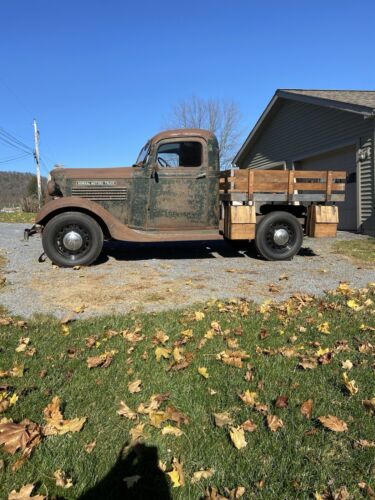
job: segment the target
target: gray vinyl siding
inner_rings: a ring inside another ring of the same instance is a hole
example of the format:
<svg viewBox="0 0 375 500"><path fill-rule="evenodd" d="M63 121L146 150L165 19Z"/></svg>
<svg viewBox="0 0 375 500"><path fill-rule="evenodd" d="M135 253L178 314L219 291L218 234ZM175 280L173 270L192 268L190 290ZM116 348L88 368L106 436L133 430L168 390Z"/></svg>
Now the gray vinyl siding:
<svg viewBox="0 0 375 500"><path fill-rule="evenodd" d="M239 167L244 168L256 168L263 167L270 163L275 163L281 161L291 162L321 151L332 149L338 145L348 143L352 140L354 144L361 137L371 138L373 133L373 121L364 119L361 115L315 105L291 101L284 101L269 122L263 129L258 138L252 146L249 153Z"/></svg>
<svg viewBox="0 0 375 500"><path fill-rule="evenodd" d="M288 168L292 167L294 161L351 144L355 144L360 148L371 147L371 156L364 161L358 162L359 178L359 199L360 223L368 234L375 234L375 199L374 184L375 172L374 149L374 119L365 119L361 115L327 107L282 99L263 125L244 159L238 166L242 168L267 168L267 165L285 162Z"/></svg>

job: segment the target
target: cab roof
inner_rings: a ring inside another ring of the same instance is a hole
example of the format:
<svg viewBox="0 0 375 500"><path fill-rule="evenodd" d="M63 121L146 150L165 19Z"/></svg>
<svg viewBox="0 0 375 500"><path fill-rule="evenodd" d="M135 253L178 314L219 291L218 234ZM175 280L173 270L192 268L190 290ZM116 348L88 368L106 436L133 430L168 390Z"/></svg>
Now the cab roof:
<svg viewBox="0 0 375 500"><path fill-rule="evenodd" d="M186 128L184 129L180 129L166 130L159 133L154 136L150 139L150 142L157 142L164 139L180 137L192 137L190 136L200 137L207 141L212 138L215 138L215 135L211 132L207 130L202 129L190 128Z"/></svg>

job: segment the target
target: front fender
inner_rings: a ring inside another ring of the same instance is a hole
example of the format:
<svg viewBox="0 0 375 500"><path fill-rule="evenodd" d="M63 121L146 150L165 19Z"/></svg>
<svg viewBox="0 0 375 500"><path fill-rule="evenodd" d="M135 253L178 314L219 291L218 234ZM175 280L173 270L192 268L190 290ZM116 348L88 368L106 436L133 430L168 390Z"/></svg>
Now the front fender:
<svg viewBox="0 0 375 500"><path fill-rule="evenodd" d="M100 223L105 226L110 237L114 239L126 241L150 241L150 238L131 229L126 225L120 222L107 210L99 204L93 201L84 198L76 197L64 197L52 200L46 203L41 210L37 214L35 223L39 225L44 226L54 216L67 211L76 211L83 212L91 216Z"/></svg>

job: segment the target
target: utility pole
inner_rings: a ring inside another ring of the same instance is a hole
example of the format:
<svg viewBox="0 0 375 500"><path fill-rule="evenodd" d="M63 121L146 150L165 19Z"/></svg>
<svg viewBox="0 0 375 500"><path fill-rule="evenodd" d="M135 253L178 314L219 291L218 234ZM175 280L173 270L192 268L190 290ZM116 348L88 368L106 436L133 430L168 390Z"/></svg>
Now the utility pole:
<svg viewBox="0 0 375 500"><path fill-rule="evenodd" d="M39 146L39 132L37 126L37 124L35 118L33 122L34 128L34 141L35 145L34 156L36 163L37 188L38 192L38 201L39 209L41 208L42 200L41 180L40 171L40 167Z"/></svg>

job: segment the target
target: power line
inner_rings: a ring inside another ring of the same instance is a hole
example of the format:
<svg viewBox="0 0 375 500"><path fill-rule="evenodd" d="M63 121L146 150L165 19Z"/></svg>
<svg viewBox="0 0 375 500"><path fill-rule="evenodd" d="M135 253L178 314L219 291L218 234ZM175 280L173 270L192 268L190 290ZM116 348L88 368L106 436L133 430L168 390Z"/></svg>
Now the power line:
<svg viewBox="0 0 375 500"><path fill-rule="evenodd" d="M31 156L31 153L27 153L25 154L16 156L7 158L5 159L0 159L0 164L2 164L14 161L19 159L24 158L28 156Z"/></svg>
<svg viewBox="0 0 375 500"><path fill-rule="evenodd" d="M9 132L2 127L0 125L0 135L7 140L11 142L16 146L22 147L23 148L31 152L33 151L32 148L23 142L14 135Z"/></svg>

